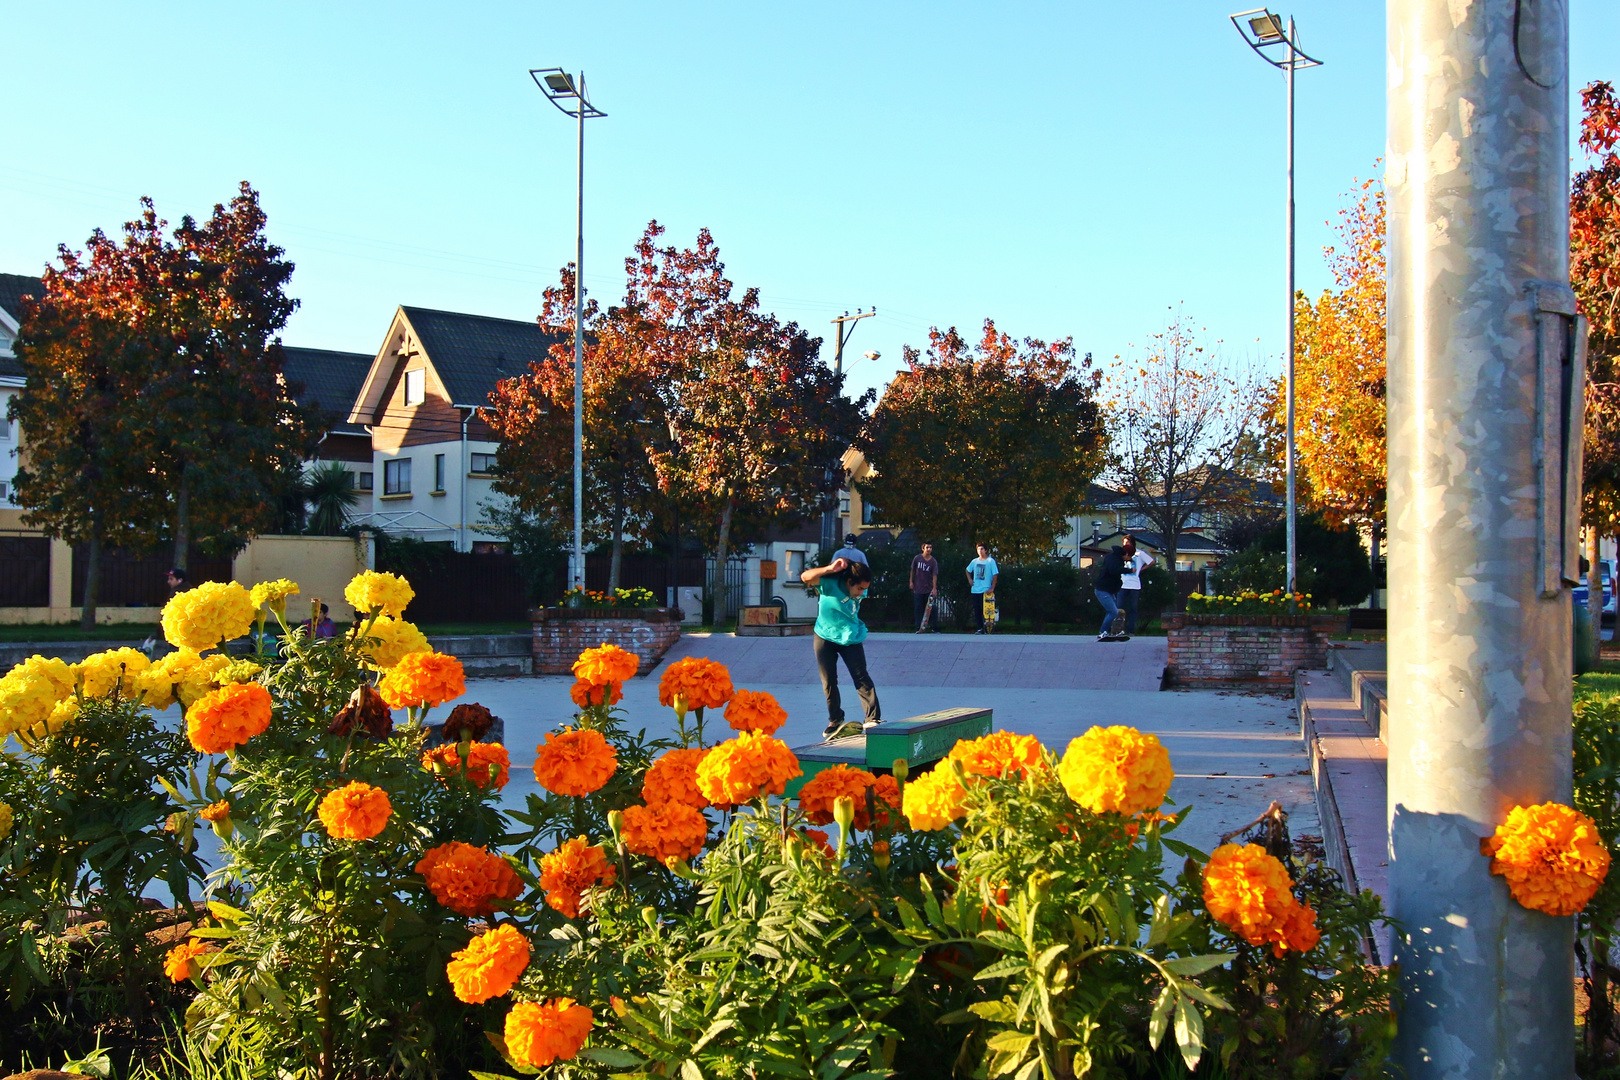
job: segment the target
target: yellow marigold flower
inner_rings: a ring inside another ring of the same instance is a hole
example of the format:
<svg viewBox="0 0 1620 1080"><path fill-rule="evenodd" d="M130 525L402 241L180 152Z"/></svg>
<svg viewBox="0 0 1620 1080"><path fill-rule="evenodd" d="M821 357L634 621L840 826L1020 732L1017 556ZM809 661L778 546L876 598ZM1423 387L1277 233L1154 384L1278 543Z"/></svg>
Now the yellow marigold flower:
<svg viewBox="0 0 1620 1080"><path fill-rule="evenodd" d="M623 696L620 684L612 683L601 685L593 684L581 678L576 680L570 690L570 697L581 709L604 704L617 704Z"/></svg>
<svg viewBox="0 0 1620 1080"><path fill-rule="evenodd" d="M467 777L477 787L503 789L509 778L510 760L506 747L498 743L472 742L469 747ZM423 754L421 759L424 769L437 774L444 780L460 774L461 760L457 743L446 743L432 749Z"/></svg>
<svg viewBox="0 0 1620 1080"><path fill-rule="evenodd" d="M677 748L667 751L652 763L644 775L642 790L642 798L650 806L666 802L676 802L701 810L710 804L697 785L696 772L708 751L696 748Z"/></svg>
<svg viewBox="0 0 1620 1080"><path fill-rule="evenodd" d="M44 723L35 727L31 733L36 737L53 735L65 729L77 716L80 708L78 698L70 696L57 703Z"/></svg>
<svg viewBox="0 0 1620 1080"><path fill-rule="evenodd" d="M228 800L220 800L211 804L199 811L199 815L202 819L212 823L216 823L226 819L230 816L231 806Z"/></svg>
<svg viewBox="0 0 1620 1080"><path fill-rule="evenodd" d="M536 747L535 775L538 782L552 793L571 796L587 795L601 788L617 769L616 751L599 732L589 729L568 729L560 733L546 733L544 743Z"/></svg>
<svg viewBox="0 0 1620 1080"><path fill-rule="evenodd" d="M34 655L14 666L0 681L0 739L15 732L30 730L45 722L58 702L72 695L75 684L75 674L70 665L59 659Z"/></svg>
<svg viewBox="0 0 1620 1080"><path fill-rule="evenodd" d="M300 594L300 587L289 579L280 579L256 584L250 589L250 598L255 610L266 605L273 611L279 614L285 614L287 597Z"/></svg>
<svg viewBox="0 0 1620 1080"><path fill-rule="evenodd" d="M612 644L605 643L597 647L583 651L575 661L572 670L576 677L594 686L621 684L638 673L640 661L638 656Z"/></svg>
<svg viewBox="0 0 1620 1080"><path fill-rule="evenodd" d="M606 859L603 847L588 845L584 837L577 837L567 841L541 858L539 884L544 891L547 905L569 918L578 917L586 891L598 885L610 886L616 881L616 868Z"/></svg>
<svg viewBox="0 0 1620 1080"><path fill-rule="evenodd" d="M509 863L499 856L474 845L452 841L429 849L415 867L415 872L422 875L431 893L442 906L471 918L490 918L498 902L504 903L519 897L523 885Z"/></svg>
<svg viewBox="0 0 1620 1080"><path fill-rule="evenodd" d="M725 710L724 717L732 729L740 731L757 731L771 736L785 724L788 717L786 711L770 693L737 689Z"/></svg>
<svg viewBox="0 0 1620 1080"><path fill-rule="evenodd" d="M853 823L856 830L867 831L872 827L871 816L868 812L865 793L867 788L873 789L874 802L877 809L878 824L887 826L889 819L887 809L900 809L900 798L898 785L892 776L879 777L867 771L839 764L815 773L799 791L798 799L807 819L814 824L827 824L834 821L834 804L839 797L851 798L855 809Z"/></svg>
<svg viewBox="0 0 1620 1080"><path fill-rule="evenodd" d="M966 814L966 790L947 763L908 781L904 789L903 810L913 830L932 831L942 829Z"/></svg>
<svg viewBox="0 0 1620 1080"><path fill-rule="evenodd" d="M230 659L220 653L201 658L194 650L180 649L155 662L139 676L137 680L143 703L155 709L164 709L178 702L186 709L212 689L217 677L231 665Z"/></svg>
<svg viewBox="0 0 1620 1080"><path fill-rule="evenodd" d="M166 640L172 645L201 652L216 647L222 642L246 635L254 622L258 608L252 601L249 592L236 582L205 582L192 589L175 594L164 607L161 620Z"/></svg>
<svg viewBox="0 0 1620 1080"><path fill-rule="evenodd" d="M353 781L328 793L322 800L318 809L319 818L331 836L338 839L366 840L374 837L384 829L392 813L391 803L386 791L360 781Z"/></svg>
<svg viewBox="0 0 1620 1080"><path fill-rule="evenodd" d="M997 731L976 739L957 741L946 757L961 762L964 770L970 776L998 777L1023 775L1027 771L1041 770L1046 767L1042 746L1036 737Z"/></svg>
<svg viewBox="0 0 1620 1080"><path fill-rule="evenodd" d="M257 683L226 686L206 695L194 703L186 713L187 738L198 752L209 754L231 751L268 728L272 715L272 700L267 690Z"/></svg>
<svg viewBox="0 0 1620 1080"><path fill-rule="evenodd" d="M9 804L0 801L0 840L4 840L11 832L14 826L14 811Z"/></svg>
<svg viewBox="0 0 1620 1080"><path fill-rule="evenodd" d="M446 968L447 976L458 999L471 1004L478 1004L508 993L530 961L531 947L526 937L514 925L504 924L474 937L463 949L453 954Z"/></svg>
<svg viewBox="0 0 1620 1080"><path fill-rule="evenodd" d="M126 647L93 654L74 666L83 696L87 698L104 698L116 687L120 687L120 696L137 696L139 675L151 666L151 661L145 654L134 648Z"/></svg>
<svg viewBox="0 0 1620 1080"><path fill-rule="evenodd" d="M403 656L397 664L385 673L377 688L384 700L394 709L424 706L437 706L458 697L465 692L465 678L462 664L456 657L445 654L414 652Z"/></svg>
<svg viewBox="0 0 1620 1080"><path fill-rule="evenodd" d="M1550 802L1531 806L1515 806L1492 836L1480 841L1481 852L1491 857L1490 872L1505 878L1512 897L1524 907L1556 916L1569 916L1581 911L1601 887L1612 861L1592 819L1570 807Z"/></svg>
<svg viewBox="0 0 1620 1080"><path fill-rule="evenodd" d="M1314 947L1319 939L1314 910L1299 903L1292 891L1292 883L1283 864L1257 844L1226 844L1216 849L1204 871L1203 897L1209 914L1234 934L1255 946L1271 945L1275 955L1282 956L1289 948L1303 953Z"/></svg>
<svg viewBox="0 0 1620 1080"><path fill-rule="evenodd" d="M414 596L414 590L404 578L386 572L364 571L355 576L345 588L345 599L356 611L366 615L377 613L399 619Z"/></svg>
<svg viewBox="0 0 1620 1080"><path fill-rule="evenodd" d="M1093 727L1070 743L1058 767L1058 776L1072 800L1093 813L1114 812L1128 816L1158 807L1163 802L1174 776L1168 753L1156 737L1127 726Z"/></svg>
<svg viewBox="0 0 1620 1080"><path fill-rule="evenodd" d="M684 700L688 709L705 709L722 707L731 699L734 692L728 670L723 665L706 658L686 657L674 662L667 667L660 680L659 701L661 705L674 707L677 696Z"/></svg>
<svg viewBox="0 0 1620 1080"><path fill-rule="evenodd" d="M783 741L751 730L713 746L697 768L696 781L700 791L711 804L740 804L762 795L782 795L788 781L802 774L797 758Z"/></svg>
<svg viewBox="0 0 1620 1080"><path fill-rule="evenodd" d="M165 954L164 965L165 974L174 982L178 983L201 976L202 968L198 961L201 956L214 951L209 945L202 941L188 940L171 949Z"/></svg>
<svg viewBox="0 0 1620 1080"><path fill-rule="evenodd" d="M374 669L386 669L394 667L407 655L414 653L431 653L434 649L415 624L405 620L380 616L372 626L362 650L369 658L370 664Z"/></svg>
<svg viewBox="0 0 1620 1080"><path fill-rule="evenodd" d="M679 802L667 802L650 806L632 805L623 810L623 835L625 846L629 851L665 862L677 858L692 860L702 851L708 832L708 821L702 811Z"/></svg>
<svg viewBox="0 0 1620 1080"><path fill-rule="evenodd" d="M514 1061L527 1067L541 1068L560 1060L572 1060L584 1045L594 1021L592 1010L565 997L543 1003L519 1002L507 1015L504 1027L504 1042Z"/></svg>

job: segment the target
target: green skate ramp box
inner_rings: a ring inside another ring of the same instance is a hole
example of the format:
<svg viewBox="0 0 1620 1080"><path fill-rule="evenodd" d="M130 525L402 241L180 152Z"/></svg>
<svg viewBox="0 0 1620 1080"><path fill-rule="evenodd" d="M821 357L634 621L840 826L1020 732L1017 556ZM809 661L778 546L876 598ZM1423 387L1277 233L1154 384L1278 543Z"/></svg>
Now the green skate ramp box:
<svg viewBox="0 0 1620 1080"><path fill-rule="evenodd" d="M992 730L992 709L961 707L937 711L897 721L886 721L863 736L838 739L793 749L804 773L787 784L784 795L794 798L806 782L817 773L838 764L867 769L879 774L891 772L895 759L904 758L913 774L921 767L942 759L959 740L982 737Z"/></svg>

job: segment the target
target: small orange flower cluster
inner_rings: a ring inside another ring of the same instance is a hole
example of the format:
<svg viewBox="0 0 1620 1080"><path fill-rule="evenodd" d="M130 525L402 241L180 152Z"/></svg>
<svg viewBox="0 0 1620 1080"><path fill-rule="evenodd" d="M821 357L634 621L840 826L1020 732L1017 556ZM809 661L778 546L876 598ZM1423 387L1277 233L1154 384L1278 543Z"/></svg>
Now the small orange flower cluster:
<svg viewBox="0 0 1620 1080"><path fill-rule="evenodd" d="M360 781L353 781L328 793L319 804L318 816L330 835L339 839L363 840L372 838L382 831L392 813L391 803L386 791Z"/></svg>
<svg viewBox="0 0 1620 1080"><path fill-rule="evenodd" d="M1604 882L1612 859L1591 818L1567 806L1551 802L1537 805L1514 807L1494 835L1480 841L1481 853L1491 857L1490 872L1505 878L1512 897L1524 907L1556 916L1568 916L1582 911Z"/></svg>
<svg viewBox="0 0 1620 1080"><path fill-rule="evenodd" d="M546 895L547 904L569 918L577 918L586 892L597 885L612 885L616 879L616 868L606 859L603 847L588 845L584 837L575 837L541 858L539 883Z"/></svg>
<svg viewBox="0 0 1620 1080"><path fill-rule="evenodd" d="M913 830L936 831L965 816L967 791L946 762L910 780L904 786L903 811Z"/></svg>
<svg viewBox="0 0 1620 1080"><path fill-rule="evenodd" d="M958 741L948 753L947 758L960 761L967 775L999 778L1009 776L1022 776L1029 772L1047 768L1042 745L1036 737L1003 731L997 731L976 739Z"/></svg>
<svg viewBox="0 0 1620 1080"><path fill-rule="evenodd" d="M256 682L226 686L208 693L193 703L186 716L187 736L194 748L205 754L228 752L268 729L272 714L272 699L267 689Z"/></svg>
<svg viewBox="0 0 1620 1080"><path fill-rule="evenodd" d="M176 983L200 977L202 968L198 961L200 957L214 950L204 942L188 940L166 952L164 963L164 969L166 976Z"/></svg>
<svg viewBox="0 0 1620 1080"><path fill-rule="evenodd" d="M572 670L578 680L599 687L624 683L638 673L640 661L636 655L610 643L604 643L596 648L583 651L575 661Z"/></svg>
<svg viewBox="0 0 1620 1080"><path fill-rule="evenodd" d="M506 994L513 986L530 961L531 947L526 937L513 925L504 924L474 937L465 948L453 954L445 969L457 999L470 1004L478 1004Z"/></svg>
<svg viewBox="0 0 1620 1080"><path fill-rule="evenodd" d="M553 793L568 796L585 796L601 788L617 769L616 751L599 732L591 729L567 729L560 733L547 733L543 744L536 747L535 775L540 784Z"/></svg>
<svg viewBox="0 0 1620 1080"><path fill-rule="evenodd" d="M644 775L642 794L644 801L650 806L665 802L677 802L700 810L710 805L697 783L697 770L709 751L696 748L678 748L667 751L652 763Z"/></svg>
<svg viewBox="0 0 1620 1080"><path fill-rule="evenodd" d="M386 672L378 686L378 691L390 707L397 709L423 706L436 707L465 693L465 678L462 664L456 657L444 654L413 652L402 657L396 665Z"/></svg>
<svg viewBox="0 0 1620 1080"><path fill-rule="evenodd" d="M742 804L763 794L782 795L788 781L802 774L797 758L782 741L758 732L744 732L711 748L698 767L696 777L699 792L712 804Z"/></svg>
<svg viewBox="0 0 1620 1080"><path fill-rule="evenodd" d="M787 721L787 712L770 693L737 689L725 710L724 717L732 728L739 731L758 731L768 735L774 734Z"/></svg>
<svg viewBox="0 0 1620 1080"><path fill-rule="evenodd" d="M666 863L677 858L690 861L700 854L707 838L709 822L701 810L677 801L667 801L648 805L632 805L624 808L622 834L625 846L630 851Z"/></svg>
<svg viewBox="0 0 1620 1080"><path fill-rule="evenodd" d="M1047 767L1044 752L1037 737L1006 732L993 732L977 739L959 741L939 765L907 783L904 792L904 811L913 829L928 831L941 829L966 815L967 788L951 766L952 761L959 763L969 783L983 783L978 777L995 778L1022 776Z"/></svg>
<svg viewBox="0 0 1620 1080"><path fill-rule="evenodd" d="M809 848L824 857L830 859L836 857L836 850L830 843L828 834L825 830L807 828L800 831L800 836Z"/></svg>
<svg viewBox="0 0 1620 1080"><path fill-rule="evenodd" d="M415 867L415 871L423 876L430 891L441 905L464 916L489 918L498 903L516 899L522 891L522 882L506 860L480 847L452 840L428 850Z"/></svg>
<svg viewBox="0 0 1620 1080"><path fill-rule="evenodd" d="M508 783L510 760L506 747L498 743L472 742L469 746L467 769L467 778L478 787L501 789ZM424 753L421 759L423 768L436 774L447 783L451 777L460 776L461 760L458 745L447 742Z"/></svg>
<svg viewBox="0 0 1620 1080"><path fill-rule="evenodd" d="M834 801L840 797L851 797L855 808L853 827L861 832L871 829L873 822L867 808L866 789L872 789L879 826L888 826L889 820L888 809L898 809L900 805L900 787L892 775L877 776L867 771L838 764L817 773L800 788L798 799L807 819L814 824L827 824L834 821Z"/></svg>
<svg viewBox="0 0 1620 1080"><path fill-rule="evenodd" d="M1315 925L1316 913L1310 907L1300 904L1292 892L1292 883L1283 864L1257 844L1226 844L1216 849L1204 871L1203 900L1211 916L1232 932L1254 946L1271 945L1274 955L1281 958L1289 948L1304 953L1316 945L1321 935Z"/></svg>
<svg viewBox="0 0 1620 1080"><path fill-rule="evenodd" d="M618 684L594 685L582 679L577 679L570 689L570 696L574 703L582 709L593 706L617 704L623 697L622 690Z"/></svg>
<svg viewBox="0 0 1620 1080"><path fill-rule="evenodd" d="M198 814L202 819L212 823L216 823L229 817L231 808L230 803L226 800L219 800L202 809Z"/></svg>
<svg viewBox="0 0 1620 1080"><path fill-rule="evenodd" d="M520 1002L505 1017L504 1040L508 1052L518 1064L531 1068L543 1068L557 1060L572 1060L584 1045L594 1021L593 1011L569 998L558 998L544 1003Z"/></svg>
<svg viewBox="0 0 1620 1080"><path fill-rule="evenodd" d="M1129 816L1157 808L1164 800L1174 776L1168 752L1154 735L1146 734L1127 726L1094 727L1070 743L1058 767L1058 775L1071 799L1084 808L1096 814L1111 812Z"/></svg>
<svg viewBox="0 0 1620 1080"><path fill-rule="evenodd" d="M669 664L660 680L658 703L681 710L720 708L732 699L734 691L728 670L724 665L706 658L686 657Z"/></svg>

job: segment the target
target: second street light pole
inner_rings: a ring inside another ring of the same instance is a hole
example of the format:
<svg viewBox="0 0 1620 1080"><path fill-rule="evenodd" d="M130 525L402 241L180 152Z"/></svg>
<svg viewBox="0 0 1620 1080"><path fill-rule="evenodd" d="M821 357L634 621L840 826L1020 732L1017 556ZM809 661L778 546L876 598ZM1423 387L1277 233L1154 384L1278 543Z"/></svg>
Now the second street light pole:
<svg viewBox="0 0 1620 1080"><path fill-rule="evenodd" d="M575 270L573 485L573 543L570 555L569 578L570 588L583 588L585 581L585 559L583 545L583 342L584 331L583 234L583 165L585 120L607 115L589 103L583 71L575 83L574 77L559 68L530 70L531 77L558 110L577 120L576 258ZM562 103L570 98L574 104L571 108Z"/></svg>
<svg viewBox="0 0 1620 1080"><path fill-rule="evenodd" d="M876 315L875 306L870 312L859 309L854 316L847 312L830 320L837 328L837 336L834 360L835 375L842 375L842 354L844 346L858 321ZM822 530L822 547L829 552L838 547L836 491L833 505L824 512Z"/></svg>

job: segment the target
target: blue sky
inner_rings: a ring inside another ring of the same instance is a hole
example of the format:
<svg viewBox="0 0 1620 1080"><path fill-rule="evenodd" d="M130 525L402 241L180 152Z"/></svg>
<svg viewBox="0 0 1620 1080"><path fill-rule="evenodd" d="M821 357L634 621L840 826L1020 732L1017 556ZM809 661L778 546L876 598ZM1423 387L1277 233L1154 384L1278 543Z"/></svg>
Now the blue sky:
<svg viewBox="0 0 1620 1080"><path fill-rule="evenodd" d="M245 178L261 190L273 237L298 265L290 291L304 302L283 335L289 344L374 352L398 303L528 319L574 247L574 131L528 81L528 67L584 68L594 100L611 115L587 128L587 288L604 301L622 294L622 260L649 219L658 218L677 242L711 228L736 283L760 287L766 307L825 336L833 313L876 305L850 345L853 385L880 386L932 323L974 330L987 315L1018 336L1074 337L1078 349L1108 359L1162 327L1176 304L1236 361L1275 362L1282 333L1283 78L1246 50L1225 17L1233 5L1205 2L1004 4L514 3L365 5L331 0L268 5L95 3L14 5L7 11L7 83L14 89L0 174L0 271L36 272L61 241L78 247L96 225L113 232L147 193L166 217L204 213ZM1329 281L1320 253L1342 193L1371 171L1384 146L1383 5L1370 0L1309 0L1293 8L1305 46L1328 62L1299 76L1299 284L1314 293ZM1572 90L1593 78L1620 78L1620 3L1572 0Z"/></svg>

